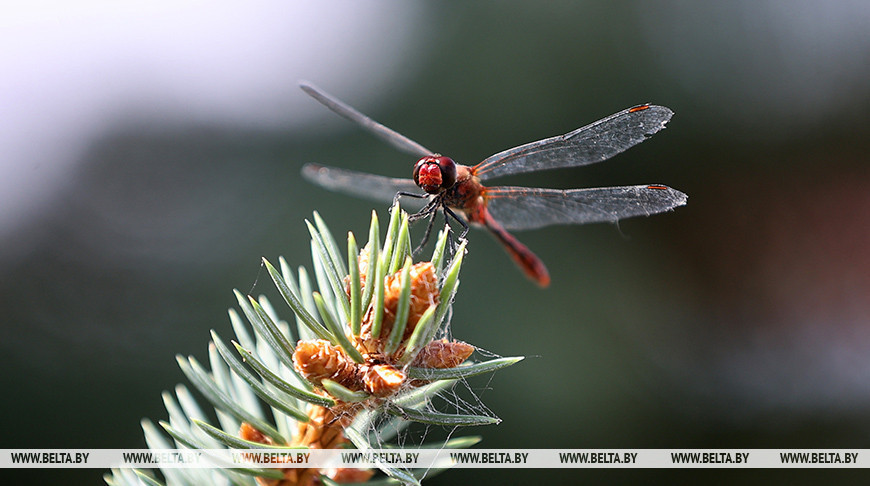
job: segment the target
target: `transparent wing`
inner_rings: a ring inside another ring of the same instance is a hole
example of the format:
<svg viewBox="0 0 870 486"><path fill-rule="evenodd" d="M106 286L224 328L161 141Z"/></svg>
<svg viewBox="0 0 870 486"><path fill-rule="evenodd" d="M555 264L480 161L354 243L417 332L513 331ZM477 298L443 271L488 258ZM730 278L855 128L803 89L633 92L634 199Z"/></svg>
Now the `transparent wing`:
<svg viewBox="0 0 870 486"><path fill-rule="evenodd" d="M661 130L674 114L666 107L646 104L627 109L566 134L523 145L492 155L473 168L474 172L482 180L505 175L541 170L585 165L603 161L641 142Z"/></svg>
<svg viewBox="0 0 870 486"><path fill-rule="evenodd" d="M313 183L330 190L382 202L392 202L397 192L422 193L421 189L415 185L412 179L393 178L349 170L312 164L306 164L302 170L303 177ZM422 206L426 201L425 199L417 200L410 198L402 199L402 207L412 208Z"/></svg>
<svg viewBox="0 0 870 486"><path fill-rule="evenodd" d="M485 194L488 209L491 215L507 229L519 230L532 229L558 224L581 224L599 222L615 222L621 219L637 216L647 216L666 211L686 204L687 198L686 194L663 185L640 185L599 188L564 190L505 186L487 188Z"/></svg>
<svg viewBox="0 0 870 486"><path fill-rule="evenodd" d="M377 137L389 143L399 150L421 157L435 153L416 142L375 121L312 84L305 82L300 82L300 88L313 98L337 114L357 124Z"/></svg>

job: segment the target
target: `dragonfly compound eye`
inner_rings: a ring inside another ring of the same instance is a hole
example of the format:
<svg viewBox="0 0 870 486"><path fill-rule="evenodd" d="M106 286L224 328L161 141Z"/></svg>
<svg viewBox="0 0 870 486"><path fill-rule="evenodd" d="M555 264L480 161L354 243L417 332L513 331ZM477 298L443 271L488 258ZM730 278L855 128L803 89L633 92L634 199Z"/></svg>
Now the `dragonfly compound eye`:
<svg viewBox="0 0 870 486"><path fill-rule="evenodd" d="M419 160L415 166L414 173L414 182L421 188L428 193L433 194L437 194L444 188L449 188L455 183L456 177L456 170L455 163L450 159L446 157L436 155L424 157Z"/></svg>
<svg viewBox="0 0 870 486"><path fill-rule="evenodd" d="M450 157L440 156L435 158L436 161L440 169L442 181L441 182L441 186L446 189L451 187L456 183L457 175L457 170L455 162Z"/></svg>

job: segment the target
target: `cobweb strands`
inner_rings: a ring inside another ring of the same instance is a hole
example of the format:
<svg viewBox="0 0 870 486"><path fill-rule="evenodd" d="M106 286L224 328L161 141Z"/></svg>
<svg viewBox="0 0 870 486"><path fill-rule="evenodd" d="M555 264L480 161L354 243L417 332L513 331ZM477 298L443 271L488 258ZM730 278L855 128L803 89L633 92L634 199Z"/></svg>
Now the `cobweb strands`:
<svg viewBox="0 0 870 486"><path fill-rule="evenodd" d="M228 311L235 337L227 342L212 330L207 367L192 357L177 357L181 370L214 410L205 411L184 384L162 395L169 417L157 425L146 419L141 423L150 449L190 448L195 449L379 449L387 447L466 448L480 441L479 436L452 438L457 427L496 424L500 421L479 399L465 379L515 364L523 357L495 357L470 344L452 338L451 316L466 248L464 240L453 252L447 243L449 227L442 231L430 261L413 262L407 213L394 207L382 241L378 216L373 212L368 243L360 250L352 233L348 234L347 250L343 252L317 212L307 225L311 234L313 273L300 266L295 273L282 257L277 267L264 258L264 264L281 297L293 312L292 324L282 319L269 299L235 293L240 311ZM419 484L422 479L441 470L407 469L385 465L376 469L258 468L215 469L161 468L162 481L154 471L114 469L103 478L112 485L199 484L228 484L274 486L337 484ZM447 430L446 439L425 442L432 427ZM490 359L474 360L475 353Z"/></svg>

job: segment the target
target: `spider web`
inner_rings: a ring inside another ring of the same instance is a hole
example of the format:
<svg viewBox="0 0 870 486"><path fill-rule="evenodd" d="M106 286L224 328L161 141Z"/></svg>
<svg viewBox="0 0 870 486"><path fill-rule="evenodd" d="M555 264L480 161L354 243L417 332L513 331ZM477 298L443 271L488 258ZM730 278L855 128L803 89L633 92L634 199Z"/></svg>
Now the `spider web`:
<svg viewBox="0 0 870 486"><path fill-rule="evenodd" d="M348 436L357 448L392 449L396 450L426 448L445 449L460 430L471 428L461 425L447 425L423 423L385 412L393 405L431 413L464 415L497 418L480 397L489 389L494 373L487 373L487 377L473 377L436 381L420 386L412 385L410 378L395 395L369 403L362 411L354 411L354 421L346 430ZM331 293L323 267L315 262L312 272L306 276L307 270L302 266L298 267L300 297L312 312L314 306L310 296L316 285L324 295ZM443 322L433 339L453 341L452 323L453 311L452 301ZM447 231L450 242L445 249L444 262L451 262L459 245L453 238L454 231L448 217L445 225L443 231ZM474 345L474 352L466 363L481 361L481 357L489 359L503 357ZM297 321L297 326L286 326L295 328L298 340L311 340L316 338L309 329ZM430 473L429 469L411 469L396 467L422 480ZM273 409L273 415L276 421L283 421L293 436L292 417L278 417L282 413ZM280 321L271 305L265 305L267 312ZM442 280L447 270L443 269L440 276ZM287 379L292 379L289 373L283 373ZM434 391L430 397L428 391ZM363 438L361 442L354 438ZM464 443L464 447L472 443Z"/></svg>
<svg viewBox="0 0 870 486"><path fill-rule="evenodd" d="M421 388L407 384L393 397L389 398L375 408L365 411L377 417L362 415L353 426L365 425L365 437L373 448L382 449L396 448L399 450L425 448L445 449L450 440L462 429L471 429L460 425L438 425L416 422L400 416L377 412L389 406L390 402L404 406L409 406L404 403L408 394L422 393ZM497 418L493 411L480 399L489 388L495 373L488 373L486 377L474 377L451 380L449 384L433 382L423 386L439 388L435 394L420 404L414 404L413 408L426 412L481 416ZM435 338L453 340L451 327L452 307L445 321ZM475 356L482 356L488 358L498 358L503 357L475 346L475 350L469 362L475 361ZM429 473L429 469L405 470L422 480ZM469 380L477 382L484 381L482 385L473 385Z"/></svg>

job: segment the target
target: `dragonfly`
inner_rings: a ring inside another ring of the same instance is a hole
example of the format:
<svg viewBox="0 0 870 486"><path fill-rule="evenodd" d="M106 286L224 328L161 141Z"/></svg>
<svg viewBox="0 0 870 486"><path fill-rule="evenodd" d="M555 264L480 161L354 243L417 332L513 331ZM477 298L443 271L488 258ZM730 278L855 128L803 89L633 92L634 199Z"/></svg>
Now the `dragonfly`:
<svg viewBox="0 0 870 486"><path fill-rule="evenodd" d="M542 260L508 231L534 229L557 224L582 224L598 222L616 222L624 218L662 213L686 204L687 194L660 184L560 190L556 189L507 186L487 186L482 183L492 178L541 170L582 166L604 161L643 141L664 128L674 113L669 108L651 104L637 105L565 134L521 145L495 154L473 166L462 165L377 122L312 84L301 81L301 89L324 106L398 149L418 158L411 178L397 178L315 164L306 164L301 173L308 180L324 188L370 199L396 202L401 195L428 199L426 205L410 218L414 220L429 217L430 221L421 246L425 244L438 210L457 221L465 228L459 239L465 237L469 223L489 230L527 277L543 288L550 284L549 273Z"/></svg>

